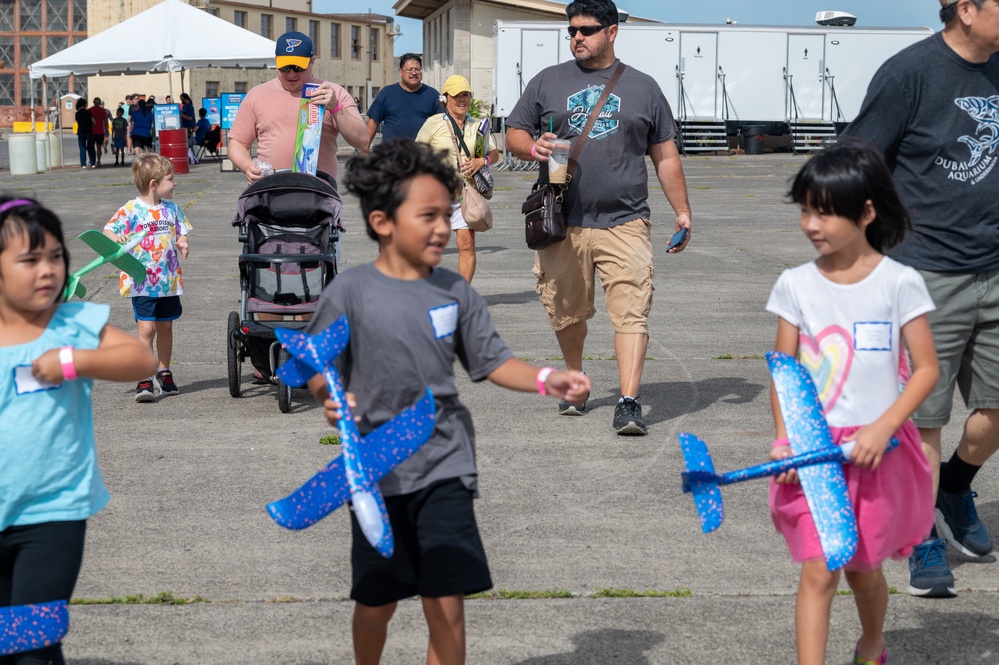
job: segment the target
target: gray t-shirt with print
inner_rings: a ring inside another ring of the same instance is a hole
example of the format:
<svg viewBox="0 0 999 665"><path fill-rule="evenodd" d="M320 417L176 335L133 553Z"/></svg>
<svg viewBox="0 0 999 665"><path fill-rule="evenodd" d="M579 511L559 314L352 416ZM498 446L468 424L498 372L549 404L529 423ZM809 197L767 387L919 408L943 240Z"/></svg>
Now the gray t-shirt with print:
<svg viewBox="0 0 999 665"><path fill-rule="evenodd" d="M568 225L594 228L609 228L640 218L650 219L648 200L648 172L645 157L649 146L672 140L676 132L674 118L669 105L655 80L631 67L627 67L615 85L583 147L566 196ZM537 136L551 128L558 137L576 141L619 61L607 69L589 70L572 61L546 68L530 81L505 124Z"/></svg>
<svg viewBox="0 0 999 665"><path fill-rule="evenodd" d="M911 46L889 59L874 76L858 116L843 132L873 142L886 157L901 198L911 214L913 231L905 241L889 252L891 257L914 268L936 272L975 273L999 269L999 208L995 205L999 186L999 96L999 54L982 64L969 63L958 56L938 33Z"/></svg>
<svg viewBox="0 0 999 665"><path fill-rule="evenodd" d="M343 272L325 289L307 330L311 335L323 330L345 313L350 327L350 344L337 361L346 389L356 395L358 427L363 436L414 404L429 387L433 393L437 410L435 429L430 440L379 482L384 496L410 494L443 479L460 478L468 490L478 491L472 418L466 407L458 399L452 367L456 356L473 381L480 381L513 356L493 326L486 303L459 274L436 267L427 279L413 281L399 280L384 275L372 264L363 264Z"/></svg>

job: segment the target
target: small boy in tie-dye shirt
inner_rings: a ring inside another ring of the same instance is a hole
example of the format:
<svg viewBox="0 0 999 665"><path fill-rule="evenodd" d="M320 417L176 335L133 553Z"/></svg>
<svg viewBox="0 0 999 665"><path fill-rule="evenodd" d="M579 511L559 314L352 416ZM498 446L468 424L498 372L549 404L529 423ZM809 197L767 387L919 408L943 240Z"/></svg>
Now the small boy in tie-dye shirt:
<svg viewBox="0 0 999 665"><path fill-rule="evenodd" d="M121 296L131 298L140 340L146 344L158 354L159 366L155 384L151 377L138 382L135 399L138 403L154 401L154 386L158 383L162 395L178 394L179 390L170 371L173 335L172 324L182 313L179 295L183 293L182 278L179 257L188 258L187 235L192 228L181 208L170 200L176 186L173 166L170 161L155 153L144 153L134 158L131 169L134 182L141 195L122 206L104 227L103 234L123 244L139 235L146 234L131 253L146 266L146 280L137 284L127 273L121 272L119 283Z"/></svg>

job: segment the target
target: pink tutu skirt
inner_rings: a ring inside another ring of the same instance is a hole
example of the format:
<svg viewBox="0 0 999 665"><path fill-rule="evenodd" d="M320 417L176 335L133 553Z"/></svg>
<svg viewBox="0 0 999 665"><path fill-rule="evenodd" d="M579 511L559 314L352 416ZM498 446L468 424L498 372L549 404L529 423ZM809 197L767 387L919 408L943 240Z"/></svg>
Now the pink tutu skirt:
<svg viewBox="0 0 999 665"><path fill-rule="evenodd" d="M846 566L846 570L866 571L877 569L886 558L906 558L915 546L927 537L933 525L934 515L931 468L922 450L918 429L909 420L895 433L901 446L884 455L877 470L861 469L849 464L844 465L849 494L858 525L859 541L856 554ZM771 481L769 497L770 512L776 529L784 536L793 560L798 563L824 557L816 529L800 484L781 484ZM832 435L836 444L844 441L861 427L833 428Z"/></svg>

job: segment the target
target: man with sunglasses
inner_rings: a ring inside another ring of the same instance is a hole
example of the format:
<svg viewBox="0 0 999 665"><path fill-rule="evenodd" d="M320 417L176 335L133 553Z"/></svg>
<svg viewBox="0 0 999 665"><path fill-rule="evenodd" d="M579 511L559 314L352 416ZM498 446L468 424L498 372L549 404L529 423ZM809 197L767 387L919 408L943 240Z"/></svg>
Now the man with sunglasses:
<svg viewBox="0 0 999 665"><path fill-rule="evenodd" d="M946 555L947 545L977 560L991 553L994 541L976 511L972 482L985 462L999 449L999 209L995 206L999 184L999 70L999 0L939 0L943 30L891 57L874 76L858 115L843 133L870 140L884 153L900 195L911 216L912 232L890 252L891 257L920 271L937 308L928 315L941 368L937 386L913 416L932 467L937 468L935 531L909 556L910 594L925 597L955 597L955 581ZM956 383L969 413L952 456L941 465L942 429L951 418Z"/></svg>
<svg viewBox="0 0 999 665"><path fill-rule="evenodd" d="M256 140L258 160L271 164L275 170L290 169L293 163L301 95L304 83L320 83L312 100L326 106L318 162L318 173L334 183L338 173L336 153L338 135L342 135L348 144L362 151L367 150L368 132L351 95L342 86L316 78L311 72L315 61L313 43L307 35L299 32L288 32L278 38L276 48L277 73L275 79L256 86L249 91L240 106L228 135L228 154L235 167L244 173L250 185L263 176L254 165L250 150Z"/></svg>
<svg viewBox="0 0 999 665"><path fill-rule="evenodd" d="M435 89L422 83L422 61L419 55L412 53L406 53L400 57L399 74L400 82L383 88L369 108L367 124L370 144L381 125L382 142L397 138L407 138L414 139L427 119L444 111L439 101L440 93Z"/></svg>
<svg viewBox="0 0 999 665"><path fill-rule="evenodd" d="M615 348L621 393L611 425L619 435L645 435L647 431L638 397L648 342L647 318L652 305L652 246L646 153L650 155L659 182L676 215L674 231L688 230L685 240L669 252L680 252L690 240L691 218L684 175L674 139L676 129L671 109L657 83L650 77L628 66L612 90L582 148L565 197L567 239L536 253L537 288L569 370L581 370L588 321L595 313L593 305L595 272L605 290L607 310L615 331ZM507 120L506 147L521 159L539 161L545 170L556 137L577 142L591 112L618 65L613 46L618 33L618 11L612 0L577 0L568 5L570 44L575 60L547 68L532 79ZM588 412L586 401L576 404L564 401L558 406L561 415L582 415Z"/></svg>

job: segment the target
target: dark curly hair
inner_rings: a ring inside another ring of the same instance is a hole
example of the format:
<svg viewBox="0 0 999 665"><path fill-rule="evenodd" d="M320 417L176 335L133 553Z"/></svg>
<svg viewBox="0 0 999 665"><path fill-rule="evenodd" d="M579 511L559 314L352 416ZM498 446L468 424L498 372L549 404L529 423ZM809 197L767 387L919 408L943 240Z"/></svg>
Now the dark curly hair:
<svg viewBox="0 0 999 665"><path fill-rule="evenodd" d="M807 162L797 174L788 195L794 203L812 206L823 213L845 217L858 224L864 214L867 200L871 201L876 212L876 218L867 226L865 234L868 242L877 251L882 253L901 242L911 228L909 215L898 195L889 169L879 150L868 142L854 137L842 136Z"/></svg>
<svg viewBox="0 0 999 665"><path fill-rule="evenodd" d="M63 234L61 220L53 213L35 200L3 194L0 198L0 205L17 200L23 200L27 203L9 208L0 214L0 254L6 249L11 239L17 235L27 234L30 250L35 250L44 245L46 232L51 233L63 247L62 257L65 269L64 280L60 290L60 301L68 283L70 258Z"/></svg>
<svg viewBox="0 0 999 665"><path fill-rule="evenodd" d="M394 219L397 210L407 198L410 181L416 176L427 175L434 177L446 187L454 200L461 184L454 168L445 161L447 152L434 150L430 145L407 139L394 139L373 147L367 156L354 156L348 163L345 184L347 190L359 198L367 234L373 239L378 240L378 236L370 225L369 218L373 211L383 211L388 218Z"/></svg>

